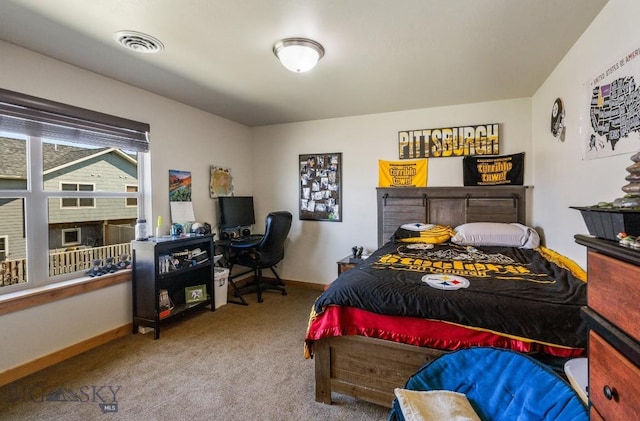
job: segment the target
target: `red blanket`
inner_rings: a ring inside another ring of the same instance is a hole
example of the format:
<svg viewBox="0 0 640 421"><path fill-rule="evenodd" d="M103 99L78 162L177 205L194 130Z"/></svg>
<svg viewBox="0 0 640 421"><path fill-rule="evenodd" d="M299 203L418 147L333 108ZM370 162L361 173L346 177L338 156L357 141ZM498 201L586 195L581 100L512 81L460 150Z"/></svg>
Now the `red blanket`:
<svg viewBox="0 0 640 421"><path fill-rule="evenodd" d="M584 348L574 348L542 343L523 338L511 337L487 330L475 329L441 321L408 317L382 315L350 307L328 306L322 314L312 319L309 325L305 341L305 357L310 358L313 354L313 341L327 337L349 335L357 335L382 339L419 346L449 350L455 350L478 346L486 346L509 349L525 353L541 353L564 358L581 356L584 352Z"/></svg>

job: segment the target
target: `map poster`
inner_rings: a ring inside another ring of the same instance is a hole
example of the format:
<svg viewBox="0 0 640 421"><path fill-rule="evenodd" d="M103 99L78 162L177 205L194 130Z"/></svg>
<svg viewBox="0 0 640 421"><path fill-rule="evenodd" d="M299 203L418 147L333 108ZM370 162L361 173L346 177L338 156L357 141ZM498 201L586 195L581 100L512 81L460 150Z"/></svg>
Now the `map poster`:
<svg viewBox="0 0 640 421"><path fill-rule="evenodd" d="M234 195L233 178L231 174L231 169L214 165L210 165L210 198L216 198L220 196L230 196Z"/></svg>
<svg viewBox="0 0 640 421"><path fill-rule="evenodd" d="M585 84L588 101L588 115L581 118L582 122L583 144L584 149L583 154L584 159L592 159L627 153L637 152L640 148L640 92L637 84L640 80L640 48L636 48L629 51L607 66L601 73L595 76Z"/></svg>

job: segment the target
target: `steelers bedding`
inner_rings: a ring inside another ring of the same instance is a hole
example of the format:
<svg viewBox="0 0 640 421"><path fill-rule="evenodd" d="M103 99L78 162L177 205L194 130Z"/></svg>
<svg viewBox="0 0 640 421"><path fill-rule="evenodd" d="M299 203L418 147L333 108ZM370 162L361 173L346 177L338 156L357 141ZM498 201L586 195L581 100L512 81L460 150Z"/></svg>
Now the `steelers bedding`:
<svg viewBox="0 0 640 421"><path fill-rule="evenodd" d="M528 248L496 246L468 246L447 242L432 244L389 241L356 268L342 273L313 304L304 347L308 358L313 355L313 342L327 336L360 335L448 350L462 349L474 346L488 346L506 348L521 352L541 353L562 357L582 356L586 345L587 330L580 317L580 308L586 305L586 277L584 272L568 259L544 247Z"/></svg>

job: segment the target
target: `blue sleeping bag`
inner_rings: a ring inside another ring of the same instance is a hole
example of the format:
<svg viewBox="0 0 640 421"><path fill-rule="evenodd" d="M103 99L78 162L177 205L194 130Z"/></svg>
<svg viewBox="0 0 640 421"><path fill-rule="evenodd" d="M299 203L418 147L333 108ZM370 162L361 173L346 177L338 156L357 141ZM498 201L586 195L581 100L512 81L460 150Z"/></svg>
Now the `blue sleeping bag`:
<svg viewBox="0 0 640 421"><path fill-rule="evenodd" d="M407 381L405 389L422 391L437 390L447 390L465 394L476 413L483 421L546 420L550 421L567 420L588 420L587 409L578 395L570 385L548 367L525 355L507 350L492 348L470 348L446 354L426 364ZM405 421L397 399L395 399L389 417L389 421Z"/></svg>

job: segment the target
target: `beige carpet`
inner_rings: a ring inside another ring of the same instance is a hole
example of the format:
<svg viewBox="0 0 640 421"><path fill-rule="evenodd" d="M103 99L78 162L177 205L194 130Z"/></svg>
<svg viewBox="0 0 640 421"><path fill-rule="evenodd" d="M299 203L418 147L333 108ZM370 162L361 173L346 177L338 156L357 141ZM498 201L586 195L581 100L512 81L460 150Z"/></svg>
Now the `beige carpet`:
<svg viewBox="0 0 640 421"><path fill-rule="evenodd" d="M303 358L303 340L311 305L319 293L313 290L290 286L286 297L277 292L264 293L264 303L257 303L254 295L248 295L249 307L228 304L213 312L204 310L163 325L159 340L153 340L152 333L127 336L8 385L0 388L0 420L310 420L387 420L388 409L334 394L334 404L330 406L314 402L314 362Z"/></svg>

